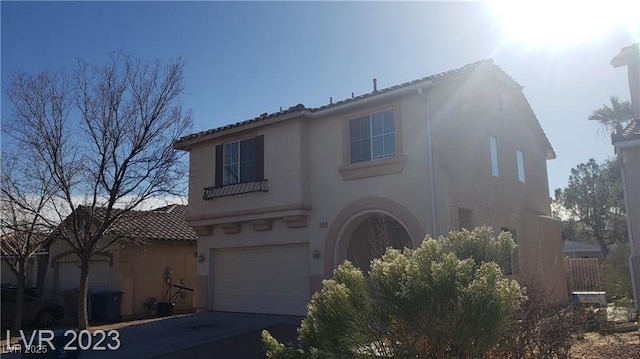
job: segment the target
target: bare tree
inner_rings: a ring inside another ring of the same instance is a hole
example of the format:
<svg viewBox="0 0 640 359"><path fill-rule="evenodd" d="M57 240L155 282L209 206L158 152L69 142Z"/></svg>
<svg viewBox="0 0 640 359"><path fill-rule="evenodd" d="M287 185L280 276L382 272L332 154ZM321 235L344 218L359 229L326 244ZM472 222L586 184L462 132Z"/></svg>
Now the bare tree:
<svg viewBox="0 0 640 359"><path fill-rule="evenodd" d="M13 107L13 116L8 133L24 150L22 160L43 163L53 183L51 211L56 219L47 222L56 228L55 237L65 243L68 249L66 254L78 256L80 273L78 310L79 328L88 328L86 300L91 259L105 251L118 237L109 235L121 218L149 199L169 194L183 194L187 173L180 154L172 148L173 142L188 131L192 122L190 113L183 111L180 99L184 92L183 60L178 59L167 62L135 60L126 55L116 54L103 66L92 66L80 61L73 72L45 72L35 75L18 72L12 73L7 92Z"/></svg>
<svg viewBox="0 0 640 359"><path fill-rule="evenodd" d="M31 181L33 174L43 174L37 172L43 168L32 164L26 167L19 167L24 163L3 153L3 162L0 180L0 250L4 260L15 275L17 280L15 321L13 327L14 332L22 328L23 316L24 292L26 284L27 266L34 264L37 253L46 247L48 227L46 222L42 217L51 201L51 181ZM37 177L43 179L47 177L38 175Z"/></svg>

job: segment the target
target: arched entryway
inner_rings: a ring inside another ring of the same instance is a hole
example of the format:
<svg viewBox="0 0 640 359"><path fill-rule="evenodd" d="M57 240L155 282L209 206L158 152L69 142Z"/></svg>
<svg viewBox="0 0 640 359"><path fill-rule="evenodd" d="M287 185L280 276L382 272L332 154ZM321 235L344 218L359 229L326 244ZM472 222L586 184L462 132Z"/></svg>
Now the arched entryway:
<svg viewBox="0 0 640 359"><path fill-rule="evenodd" d="M360 223L356 226L352 234L347 247L347 259L357 267L364 271L368 271L370 267L370 263L372 259L381 257L389 247L400 249L407 247L411 248L412 246L410 237L406 230L397 220L386 214L373 212L362 216L359 220Z"/></svg>
<svg viewBox="0 0 640 359"><path fill-rule="evenodd" d="M350 246L357 230L362 227L366 228L370 218L375 228L376 221L380 224L380 220L374 219L382 215L387 225L391 224L394 229L401 227L407 235L408 247L416 248L422 240L426 231L414 215L404 206L388 198L380 197L366 197L355 201L343 207L330 224L325 243L324 268L324 278L331 278L334 269L348 258ZM404 236L395 236L391 239L391 243L401 243L405 246ZM359 245L360 239L356 239L353 245L352 255ZM321 277L317 279L317 287L320 288ZM357 261L362 262L363 258ZM356 234L356 238L360 236Z"/></svg>

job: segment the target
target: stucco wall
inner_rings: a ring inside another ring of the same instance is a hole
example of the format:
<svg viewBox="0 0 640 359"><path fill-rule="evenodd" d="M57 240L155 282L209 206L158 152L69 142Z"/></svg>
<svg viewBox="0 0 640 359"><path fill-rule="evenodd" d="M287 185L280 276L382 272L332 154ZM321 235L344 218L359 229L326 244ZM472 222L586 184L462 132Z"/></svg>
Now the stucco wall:
<svg viewBox="0 0 640 359"><path fill-rule="evenodd" d="M303 195L301 164L302 160L301 146L302 136L302 123L298 119L263 127L256 130L244 131L196 145L190 151L189 204L187 211L187 217L193 221L215 217L219 214L254 209L294 204L306 203L307 198ZM215 199L206 201L202 199L204 188L215 186L215 149L217 145L253 137L264 134L264 176L268 181L269 193L256 193Z"/></svg>
<svg viewBox="0 0 640 359"><path fill-rule="evenodd" d="M434 143L437 181L436 185L440 233L458 229L458 208L471 209L473 226L488 225L496 229L509 229L518 243L516 277L526 282L541 286L557 299L567 294L564 285L564 269L561 265L562 251L562 228L551 219L540 220L541 216L550 216L550 210L546 162L547 154L543 135L537 127L535 118L519 89L512 84L506 84L497 79L490 80L490 75L479 74L463 81L446 85L431 93ZM489 143L490 135L497 139L499 177L492 176ZM516 154L518 150L524 154L524 182L519 181ZM562 278L562 283L556 283L555 278Z"/></svg>
<svg viewBox="0 0 640 359"><path fill-rule="evenodd" d="M633 240L632 244L636 253L640 253L640 144L633 147L620 149L623 163L625 178L625 190L627 210L629 216L630 228Z"/></svg>
<svg viewBox="0 0 640 359"><path fill-rule="evenodd" d="M165 293L166 286L163 279L165 268L173 269L172 283L181 285L181 280L185 280L183 286L195 289L196 285L196 242L152 241L143 246L122 246L116 243L109 248L112 257L109 262L108 289L125 292L122 297L121 311L122 317L141 316L147 314L156 315L147 312L143 304L150 296L158 301L162 301ZM45 296L57 299L60 295L56 287L56 264L51 262L46 273L45 286ZM176 310L193 308L193 292L186 292L185 296L176 298ZM66 247L60 244L52 247L50 253L52 257L60 253ZM79 261L75 256L71 255L58 260L60 262ZM96 259L104 260L104 256Z"/></svg>
<svg viewBox="0 0 640 359"><path fill-rule="evenodd" d="M631 251L631 256L630 261L632 273L633 288L634 292L636 307L640 307L640 208L640 144L629 147L624 147L624 142L618 144L623 167L625 192L625 201L628 219L628 229L630 237Z"/></svg>
<svg viewBox="0 0 640 359"><path fill-rule="evenodd" d="M192 243L164 241L151 243L145 247L130 247L119 250L114 257L114 263L111 269L110 281L109 285L111 289L123 291L121 314L125 316L139 316L145 314L146 310L144 304L149 298L155 298L157 302L170 299L165 297L167 287L164 281L165 269L170 268L172 272L172 284L181 285L185 287L195 289L196 285L195 273L196 269L196 244ZM176 304L175 310L193 308L193 292L185 291L183 296L178 296L174 298ZM170 295L176 292L176 288L171 288Z"/></svg>

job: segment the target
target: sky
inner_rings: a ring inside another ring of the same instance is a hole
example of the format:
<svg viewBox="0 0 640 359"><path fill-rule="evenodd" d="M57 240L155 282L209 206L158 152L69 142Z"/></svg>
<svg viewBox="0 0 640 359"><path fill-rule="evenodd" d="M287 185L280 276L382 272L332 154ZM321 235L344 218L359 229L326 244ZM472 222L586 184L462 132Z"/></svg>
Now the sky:
<svg viewBox="0 0 640 359"><path fill-rule="evenodd" d="M288 108L299 103L312 107L328 104L330 96L335 101L371 91L373 77L377 78L379 89L456 68L489 57L524 87L524 92L558 157L547 162L550 192L566 185L572 167L591 158L601 161L614 155L608 134L599 133L597 124L586 120L589 114L609 101L611 95L630 100L626 69L614 69L609 62L622 48L640 41L640 15L624 26L614 24L606 28L596 28L604 21L592 21L588 28L574 21L581 17L580 7L573 8L564 13L554 12L557 7L529 9L509 25L484 3L436 2L393 3L389 2L2 2L1 7L1 80L3 88L0 114L3 122L10 121L11 107L4 92L9 72L19 70L35 73L45 70L71 69L79 58L93 64L104 64L110 53L123 52L137 58L166 60L181 57L186 61L185 75L187 91L183 100L184 107L191 109L194 117L194 132L213 128ZM546 34L548 38L514 37L523 24L536 27L537 35ZM609 3L609 7L621 14L634 12ZM599 13L605 20L608 14Z"/></svg>

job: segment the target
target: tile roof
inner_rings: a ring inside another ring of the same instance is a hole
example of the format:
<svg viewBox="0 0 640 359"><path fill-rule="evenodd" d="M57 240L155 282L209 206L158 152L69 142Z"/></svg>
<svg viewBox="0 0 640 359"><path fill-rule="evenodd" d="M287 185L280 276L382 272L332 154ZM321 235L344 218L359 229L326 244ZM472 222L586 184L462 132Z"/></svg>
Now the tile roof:
<svg viewBox="0 0 640 359"><path fill-rule="evenodd" d="M257 117L243 121L204 131L188 135L181 138L176 141L175 146L179 148L181 143L200 137L215 133L282 116L296 113L301 114L305 111L311 113L317 112L380 95L393 91L405 88L429 81L437 83L450 80L460 76L468 75L470 73L481 67L489 67L497 70L516 86L522 88L514 79L498 66L494 64L492 59L483 60L468 64L459 68L436 74L375 91L314 108L307 107L302 104L295 105L285 110L269 114L264 113Z"/></svg>
<svg viewBox="0 0 640 359"><path fill-rule="evenodd" d="M565 240L563 247L564 252L601 252L601 248L598 245L589 243L573 241L569 240Z"/></svg>
<svg viewBox="0 0 640 359"><path fill-rule="evenodd" d="M630 122L623 130L618 133L614 133L612 136L612 142L616 143L617 142L625 141L629 140L640 139L640 119L635 119Z"/></svg>
<svg viewBox="0 0 640 359"><path fill-rule="evenodd" d="M174 204L168 206L146 211L134 210L123 215L113 226L111 230L114 235L136 241L141 240L195 241L198 239L192 228L187 225L186 220L186 206ZM98 222L102 221L105 215L105 208L94 208L94 220ZM89 217L90 207L86 206L79 206L75 213L80 217ZM71 220L71 215L64 220L66 222ZM114 213L121 210L113 208Z"/></svg>
<svg viewBox="0 0 640 359"><path fill-rule="evenodd" d="M117 234L131 239L185 241L196 241L197 237L193 229L186 224L186 205L173 205L163 207L148 211L133 211L128 213L119 220L114 229Z"/></svg>

